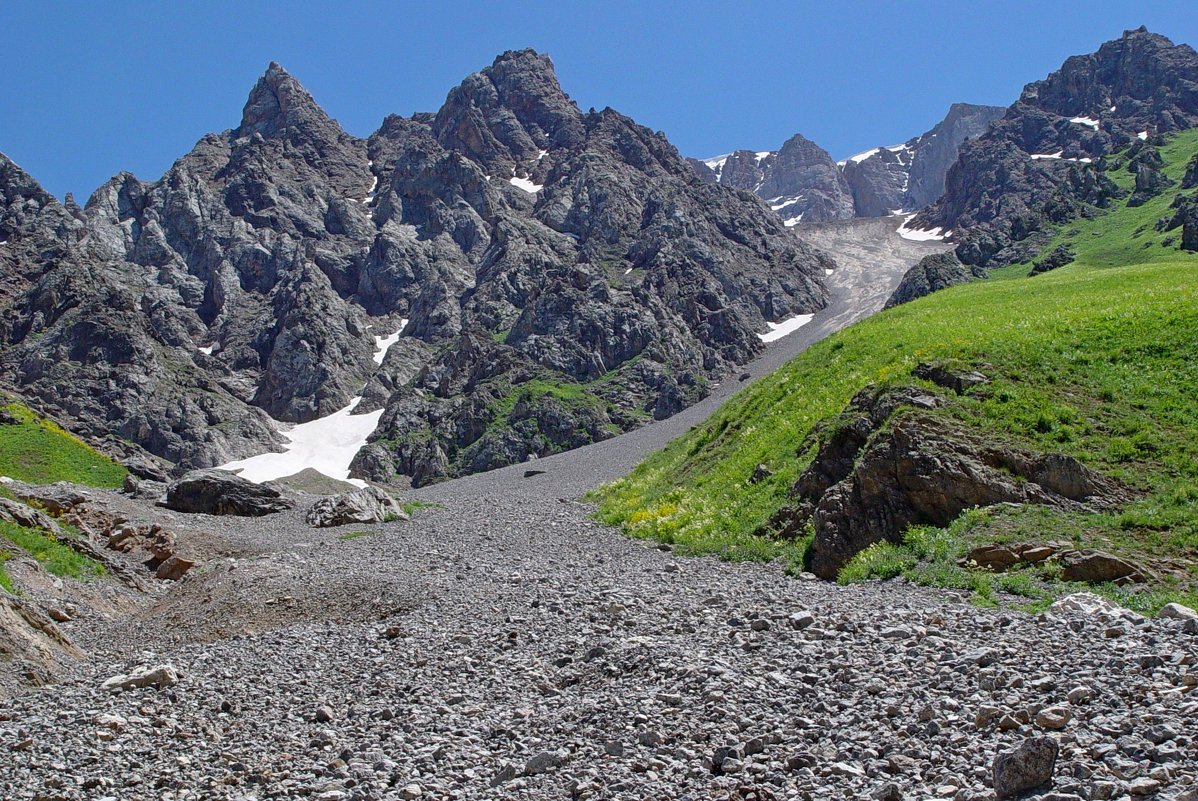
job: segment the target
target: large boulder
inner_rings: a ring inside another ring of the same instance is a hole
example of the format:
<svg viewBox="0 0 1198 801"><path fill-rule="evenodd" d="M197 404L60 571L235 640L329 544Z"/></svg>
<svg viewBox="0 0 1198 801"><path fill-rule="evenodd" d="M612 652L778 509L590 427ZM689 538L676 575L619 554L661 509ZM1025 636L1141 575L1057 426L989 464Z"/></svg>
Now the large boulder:
<svg viewBox="0 0 1198 801"><path fill-rule="evenodd" d="M371 485L357 491L319 499L308 511L306 517L309 524L315 527L331 527L350 524L367 524L384 522L390 520L407 520L408 516L397 501L385 492Z"/></svg>
<svg viewBox="0 0 1198 801"><path fill-rule="evenodd" d="M1044 736L1027 739L1015 749L998 753L993 764L993 785L998 800L1019 796L1037 788L1051 784L1056 760L1059 752L1059 744L1051 737Z"/></svg>
<svg viewBox="0 0 1198 801"><path fill-rule="evenodd" d="M168 486L165 503L166 507L179 512L219 515L261 516L293 508L294 503L273 487L266 484L255 484L232 473L215 469L206 469L189 472Z"/></svg>

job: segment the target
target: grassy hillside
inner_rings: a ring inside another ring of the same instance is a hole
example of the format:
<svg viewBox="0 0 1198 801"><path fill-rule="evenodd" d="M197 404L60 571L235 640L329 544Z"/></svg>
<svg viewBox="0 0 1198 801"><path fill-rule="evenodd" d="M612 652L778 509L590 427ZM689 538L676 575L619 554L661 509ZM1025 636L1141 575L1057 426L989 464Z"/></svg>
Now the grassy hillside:
<svg viewBox="0 0 1198 801"><path fill-rule="evenodd" d="M39 417L23 405L0 395L0 408L17 422L9 424L0 424L0 474L30 483L49 483L62 480L96 487L120 487L127 472L124 468L49 420Z"/></svg>
<svg viewBox="0 0 1198 801"><path fill-rule="evenodd" d="M1121 207L1098 218L1068 225L1057 238L1075 244L1076 263L1029 280L1026 265L1004 269L992 280L953 288L878 315L819 343L775 373L737 395L704 424L596 494L602 519L634 535L677 543L684 552L714 552L731 559L802 558L804 545L753 536L784 500L791 484L813 456L798 452L813 424L840 411L855 393L871 383L912 382L911 371L921 361L941 360L979 369L993 379L986 392L957 399L945 413L988 434L1025 447L1067 453L1142 490L1144 498L1118 514L1044 517L1045 510L1028 510L1020 519L975 515L955 527L955 538L993 541L1021 535L1062 538L1162 560L1179 567L1166 581L1181 593L1198 577L1193 561L1198 558L1198 370L1192 357L1198 344L1198 257L1162 244L1169 235L1153 230L1157 218L1168 216L1175 189L1138 208ZM1198 133L1178 137L1163 149L1167 174L1179 180L1190 154L1198 150ZM774 474L758 484L747 482L757 464L765 464ZM902 554L908 566L928 560L927 550ZM931 583L964 583L955 576L924 576ZM941 547L942 563L954 555Z"/></svg>

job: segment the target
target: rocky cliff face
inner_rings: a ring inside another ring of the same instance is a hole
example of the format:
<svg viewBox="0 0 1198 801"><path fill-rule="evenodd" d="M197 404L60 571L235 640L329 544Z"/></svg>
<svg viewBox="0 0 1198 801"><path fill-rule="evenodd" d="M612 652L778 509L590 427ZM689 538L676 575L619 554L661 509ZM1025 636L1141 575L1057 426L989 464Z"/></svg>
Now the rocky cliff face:
<svg viewBox="0 0 1198 801"><path fill-rule="evenodd" d="M746 189L767 200L789 225L858 217L874 217L921 209L940 196L948 169L957 158L959 148L966 139L980 135L1005 111L1000 107L954 104L946 117L931 130L900 145L875 148L838 163L825 151L800 135L793 136L779 151L755 152L742 150L704 161L689 160L702 180Z"/></svg>
<svg viewBox="0 0 1198 801"><path fill-rule="evenodd" d="M800 134L795 134L779 151L758 153L743 150L705 161L691 161L693 168L706 180L750 191L769 202L772 208L791 226L802 221L815 222L852 218L854 214L851 192L835 162L826 151Z"/></svg>
<svg viewBox="0 0 1198 801"><path fill-rule="evenodd" d="M562 90L546 55L508 52L453 90L438 113L391 117L366 141L347 135L279 65L273 63L252 90L237 129L204 137L157 182L118 174L72 214L5 159L0 257L6 280L3 367L5 379L92 432L111 430L184 467L205 467L277 445L276 421L303 422L343 408L361 391L360 412L385 408L380 426L356 463L357 475L386 480L398 473L422 481L493 467L596 440L675 411L705 395L706 383L759 352L766 323L822 307L826 258L797 241L757 198L699 180L669 142L611 109L583 114ZM406 319L401 339L376 365L376 339L394 334Z"/></svg>
<svg viewBox="0 0 1198 801"><path fill-rule="evenodd" d="M958 155L960 147L966 140L985 133L991 122L1003 116L1005 108L958 103L952 105L946 117L931 130L900 145L877 148L843 162L844 177L852 192L856 215L865 217L882 216L900 211L913 211L921 209L938 199L944 190L946 174Z"/></svg>
<svg viewBox="0 0 1198 801"><path fill-rule="evenodd" d="M1198 120L1198 52L1140 28L1102 45L1096 53L1068 58L1057 72L1025 87L1018 101L984 135L963 144L959 158L947 175L945 194L914 221L910 227L959 231L957 256L968 265L995 266L1035 257L1047 235L1044 229L1112 203L1121 193L1105 174L1107 156L1143 141L1150 148L1157 135L1192 127ZM1137 192L1154 190L1150 160L1137 175Z"/></svg>

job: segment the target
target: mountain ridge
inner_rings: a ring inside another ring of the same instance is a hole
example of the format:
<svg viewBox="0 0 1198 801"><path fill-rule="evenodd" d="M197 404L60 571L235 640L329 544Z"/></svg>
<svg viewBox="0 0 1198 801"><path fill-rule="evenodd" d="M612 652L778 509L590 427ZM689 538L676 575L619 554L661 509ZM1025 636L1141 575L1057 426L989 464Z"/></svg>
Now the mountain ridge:
<svg viewBox="0 0 1198 801"><path fill-rule="evenodd" d="M363 394L362 412L387 407L383 425L354 469L378 481L402 475L425 482L572 447L677 411L705 394L705 385L761 351L765 323L822 307L827 259L794 239L764 207L725 188L702 186L669 142L610 109L583 114L560 88L548 57L525 49L505 53L452 89L438 113L389 118L366 140L348 135L276 61L251 88L238 128L204 136L156 182L121 173L93 192L78 220L48 195L33 204L56 222L36 229L63 249L63 258L39 272L26 257L4 267L40 279L14 293L5 316L13 319L0 360L8 384L80 421L85 434L110 430L181 466L209 466L283 446L275 421L303 422L332 413ZM538 396L512 410L507 398L532 381L586 388L574 401ZM390 335L403 318L405 335L374 365L376 329ZM9 181L15 188L33 180L14 171Z"/></svg>
<svg viewBox="0 0 1198 801"><path fill-rule="evenodd" d="M751 191L768 202L790 225L862 217L876 217L922 209L943 193L945 175L956 158L961 142L980 134L1006 110L1000 107L953 103L945 117L931 129L900 144L876 147L835 162L826 150L797 133L777 151L756 152L741 150L710 159L687 159L703 181L727 184Z"/></svg>

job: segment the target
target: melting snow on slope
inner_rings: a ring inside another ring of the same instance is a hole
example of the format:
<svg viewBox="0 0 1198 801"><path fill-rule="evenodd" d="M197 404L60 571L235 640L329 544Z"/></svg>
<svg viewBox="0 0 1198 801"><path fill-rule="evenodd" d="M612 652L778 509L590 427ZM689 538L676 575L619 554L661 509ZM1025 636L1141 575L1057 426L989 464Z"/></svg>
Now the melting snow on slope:
<svg viewBox="0 0 1198 801"><path fill-rule="evenodd" d="M907 228L907 225L916 215L910 215L904 220L902 224L896 231L902 238L913 241L941 241L951 235L951 231L944 232L938 227L928 230L913 229Z"/></svg>
<svg viewBox="0 0 1198 801"><path fill-rule="evenodd" d="M1063 157L1063 151L1059 151L1051 154L1033 154L1029 157L1034 160L1041 160L1045 159L1056 160L1060 160L1087 164L1091 163L1091 159L1087 157L1079 158L1067 158Z"/></svg>
<svg viewBox="0 0 1198 801"><path fill-rule="evenodd" d="M767 343L775 341L784 337L792 333L808 323L813 319L814 314L801 314L778 323L766 322L771 330L767 333L758 335L761 340Z"/></svg>
<svg viewBox="0 0 1198 801"><path fill-rule="evenodd" d="M874 148L867 151L852 156L846 161L851 161L855 163L859 163L878 153L882 148Z"/></svg>
<svg viewBox="0 0 1198 801"><path fill-rule="evenodd" d="M205 346L198 347L198 350L206 355L212 355L216 343Z"/></svg>
<svg viewBox="0 0 1198 801"><path fill-rule="evenodd" d="M787 219L783 222L786 227L792 227L799 224L801 222L805 212L798 215L798 216Z"/></svg>
<svg viewBox="0 0 1198 801"><path fill-rule="evenodd" d="M702 162L715 172L720 172L731 154L725 154L723 155L704 160Z"/></svg>
<svg viewBox="0 0 1198 801"><path fill-rule="evenodd" d="M351 414L362 400L359 394L345 407L333 413L309 422L295 425L281 432L287 442L283 453L266 453L221 465L220 469L232 471L253 482L260 483L293 475L307 468L312 468L325 475L361 487L367 486L363 480L349 478L349 469L352 461L380 420L383 410L357 415ZM375 338L376 352L373 357L377 365L381 364L387 351L398 339L408 321L403 319L396 334Z"/></svg>
<svg viewBox="0 0 1198 801"><path fill-rule="evenodd" d="M513 177L508 180L510 184L526 192L534 194L543 189L543 185L539 185L526 178Z"/></svg>
<svg viewBox="0 0 1198 801"><path fill-rule="evenodd" d="M759 165L761 161L772 154L770 151L766 151L762 152L755 152L755 160Z"/></svg>
<svg viewBox="0 0 1198 801"><path fill-rule="evenodd" d="M376 364L381 365L387 352L398 340L408 321L407 319L402 319L398 330L393 334L389 336L375 336L376 352L372 355Z"/></svg>
<svg viewBox="0 0 1198 801"><path fill-rule="evenodd" d="M1137 138L1143 141L1148 139L1148 131L1142 131L1137 134Z"/></svg>
<svg viewBox="0 0 1198 801"><path fill-rule="evenodd" d="M550 152L546 150L539 150L538 152L537 161L539 161L546 157Z"/></svg>
<svg viewBox="0 0 1198 801"><path fill-rule="evenodd" d="M330 477L364 487L365 481L349 478L349 469L353 458L377 425L382 415L383 409L360 415L352 415L353 411L363 398L357 396L346 407L322 418L293 426L290 430L281 432L288 442L284 453L267 453L222 465L221 469L237 472L243 477L255 483L260 483L292 475L308 468L312 468Z"/></svg>
<svg viewBox="0 0 1198 801"><path fill-rule="evenodd" d="M1081 117L1075 117L1070 119L1071 124L1072 123L1084 125L1092 128L1092 129L1097 130L1099 126L1099 121L1089 117Z"/></svg>
<svg viewBox="0 0 1198 801"><path fill-rule="evenodd" d="M799 202L800 198L793 198L776 205L771 202L771 210L777 211ZM773 200L782 200L782 198L776 198Z"/></svg>

